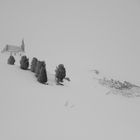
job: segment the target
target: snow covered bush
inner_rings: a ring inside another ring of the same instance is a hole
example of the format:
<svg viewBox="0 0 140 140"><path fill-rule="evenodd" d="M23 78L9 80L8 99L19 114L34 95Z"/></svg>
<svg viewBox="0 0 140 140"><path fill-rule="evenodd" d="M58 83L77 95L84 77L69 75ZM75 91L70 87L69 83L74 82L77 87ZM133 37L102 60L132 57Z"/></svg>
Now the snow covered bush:
<svg viewBox="0 0 140 140"><path fill-rule="evenodd" d="M26 56L22 56L20 62L20 68L26 70L28 69L29 65L29 60Z"/></svg>
<svg viewBox="0 0 140 140"><path fill-rule="evenodd" d="M41 68L41 67L45 67L46 66L45 61L37 61L37 64L35 70L35 75L37 78L40 72Z"/></svg>
<svg viewBox="0 0 140 140"><path fill-rule="evenodd" d="M15 61L15 60L14 56L10 55L9 59L8 57L8 62L7 63L11 65L14 65Z"/></svg>
<svg viewBox="0 0 140 140"><path fill-rule="evenodd" d="M47 82L47 80L48 82L46 69L43 65L41 68L37 79L38 81L39 82L43 84Z"/></svg>
<svg viewBox="0 0 140 140"><path fill-rule="evenodd" d="M63 78L64 79L66 75L66 71L64 65L63 64L59 64L57 68L56 66L55 75L56 81L57 83L62 82L63 82Z"/></svg>
<svg viewBox="0 0 140 140"><path fill-rule="evenodd" d="M130 89L134 87L136 87L136 85L132 84L131 83L126 81L122 82L118 81L119 80L110 79L102 78L104 79L99 79L99 83L104 86L106 86L110 88L118 89L119 90Z"/></svg>
<svg viewBox="0 0 140 140"><path fill-rule="evenodd" d="M38 59L34 57L32 60L31 65L31 71L34 72L35 72L36 67Z"/></svg>

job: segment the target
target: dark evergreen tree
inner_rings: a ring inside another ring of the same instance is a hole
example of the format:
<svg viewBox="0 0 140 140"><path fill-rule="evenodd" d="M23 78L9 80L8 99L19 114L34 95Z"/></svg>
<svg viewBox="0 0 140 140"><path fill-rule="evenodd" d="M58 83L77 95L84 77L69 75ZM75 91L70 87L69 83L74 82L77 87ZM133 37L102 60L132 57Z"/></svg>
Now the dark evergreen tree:
<svg viewBox="0 0 140 140"><path fill-rule="evenodd" d="M42 66L39 73L38 78L37 77L38 82L43 83L43 84L47 82L48 81L47 76L46 68L43 66Z"/></svg>
<svg viewBox="0 0 140 140"><path fill-rule="evenodd" d="M10 55L9 59L8 57L8 62L7 63L11 65L14 65L15 61L15 60L14 56Z"/></svg>
<svg viewBox="0 0 140 140"><path fill-rule="evenodd" d="M41 67L45 67L46 66L45 61L37 61L37 64L35 70L35 75L37 78L40 72L41 68Z"/></svg>
<svg viewBox="0 0 140 140"><path fill-rule="evenodd" d="M22 56L20 62L20 68L26 70L28 69L29 65L29 60L26 56Z"/></svg>
<svg viewBox="0 0 140 140"><path fill-rule="evenodd" d="M64 79L66 75L66 71L64 65L63 64L59 64L57 68L56 66L55 75L56 81L57 83L62 82L63 82L63 78Z"/></svg>
<svg viewBox="0 0 140 140"><path fill-rule="evenodd" d="M38 59L34 57L32 60L31 65L31 71L34 72L35 72L38 60Z"/></svg>

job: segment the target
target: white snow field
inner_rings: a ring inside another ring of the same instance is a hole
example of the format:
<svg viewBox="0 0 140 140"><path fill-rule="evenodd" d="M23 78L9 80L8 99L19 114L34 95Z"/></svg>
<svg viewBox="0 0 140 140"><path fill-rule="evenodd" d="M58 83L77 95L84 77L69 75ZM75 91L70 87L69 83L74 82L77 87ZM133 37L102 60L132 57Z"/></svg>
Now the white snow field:
<svg viewBox="0 0 140 140"><path fill-rule="evenodd" d="M31 63L32 58L36 57L40 60L45 60L49 81L49 85L45 85L38 83L33 73L28 70L26 71L20 69L19 64L20 56L16 55L16 62L14 66L8 65L7 60L10 54L0 54L0 140L140 140L140 97L135 97L129 98L120 95L108 94L109 89L100 85L94 78L93 70L99 70L99 76L104 77L111 78L122 81L127 81L140 86L140 42L139 38L140 34L140 2L135 0L99 0L35 0L13 0L0 0L0 16L1 20L0 29L0 51L4 48L6 44L19 45L24 37L26 54ZM65 81L63 86L55 85L54 78L54 70L58 64L64 64L67 74L71 81Z"/></svg>
<svg viewBox="0 0 140 140"><path fill-rule="evenodd" d="M116 96L112 94L106 95L109 90L101 86L92 78L92 74L85 68L79 69L79 73L72 73L76 75L69 74L68 68L67 73L70 78L71 78L71 82L65 82L63 86L59 86L55 85L53 71L48 72L49 85L44 85L37 82L35 77L33 73L29 71L21 70L19 67L19 58L20 57L16 56L16 64L13 66L6 64L8 55L1 55L0 60L1 69L0 70L0 86L1 84L0 93L0 109L1 113L0 118L0 139L7 140L11 139L14 140L28 140L35 139L33 140L44 139L55 140L59 139L64 140L90 139L107 140L131 140L133 139L138 140L140 137L139 129L140 131L140 120L139 122L140 114L140 98L128 98L121 96ZM74 69L78 69L78 67L74 67Z"/></svg>

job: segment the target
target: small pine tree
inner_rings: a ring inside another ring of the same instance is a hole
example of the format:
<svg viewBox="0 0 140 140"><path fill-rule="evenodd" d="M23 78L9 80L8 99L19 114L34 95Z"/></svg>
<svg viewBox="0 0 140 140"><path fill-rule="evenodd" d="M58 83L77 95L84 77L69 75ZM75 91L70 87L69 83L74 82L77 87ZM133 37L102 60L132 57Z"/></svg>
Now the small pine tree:
<svg viewBox="0 0 140 140"><path fill-rule="evenodd" d="M45 67L46 66L45 61L37 61L37 64L35 70L35 75L37 78L40 72L41 68L41 67Z"/></svg>
<svg viewBox="0 0 140 140"><path fill-rule="evenodd" d="M55 75L56 81L57 83L62 82L63 82L63 78L64 79L66 75L66 71L64 65L63 64L59 64L57 68L56 66Z"/></svg>
<svg viewBox="0 0 140 140"><path fill-rule="evenodd" d="M31 65L31 71L34 72L35 72L36 67L37 65L38 59L34 57L32 60Z"/></svg>
<svg viewBox="0 0 140 140"><path fill-rule="evenodd" d="M46 68L42 66L37 79L39 82L44 84L45 83L48 81L47 76Z"/></svg>
<svg viewBox="0 0 140 140"><path fill-rule="evenodd" d="M22 56L20 62L20 68L26 70L28 69L29 65L29 60L26 56Z"/></svg>
<svg viewBox="0 0 140 140"><path fill-rule="evenodd" d="M11 65L14 65L15 61L15 60L14 56L10 55L10 57L8 59L7 63Z"/></svg>

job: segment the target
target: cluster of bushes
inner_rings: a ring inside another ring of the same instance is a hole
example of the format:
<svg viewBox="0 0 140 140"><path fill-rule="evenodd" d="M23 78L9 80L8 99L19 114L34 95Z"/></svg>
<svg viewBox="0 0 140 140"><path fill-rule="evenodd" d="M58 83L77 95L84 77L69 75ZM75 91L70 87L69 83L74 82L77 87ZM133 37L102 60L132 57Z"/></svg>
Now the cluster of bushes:
<svg viewBox="0 0 140 140"><path fill-rule="evenodd" d="M45 61L40 61L36 58L33 58L31 64L31 71L35 73L36 78L37 76L37 81L44 84L45 83L48 81L46 67Z"/></svg>
<svg viewBox="0 0 140 140"><path fill-rule="evenodd" d="M105 85L103 86L108 86L108 87L117 89L121 90L126 89L130 89L135 86L137 86L132 84L131 83L126 81L122 82L112 79L108 80L110 79L102 78L104 79L99 79L100 84Z"/></svg>
<svg viewBox="0 0 140 140"><path fill-rule="evenodd" d="M31 64L30 69L34 74L35 72L35 75L37 79L37 81L44 84L47 83L48 80L46 68L46 65L45 61L39 61L38 59L34 57L32 60ZM63 64L60 64L56 67L55 72L55 76L56 84L59 84L57 85L61 84L61 81L62 83L64 79L68 80L69 81L71 80L68 78L66 78L66 70ZM20 62L20 68L24 70L28 70L29 66L29 60L26 56L22 56ZM13 65L14 65L15 61L14 55L13 57L12 55L8 58L8 62L6 63Z"/></svg>

